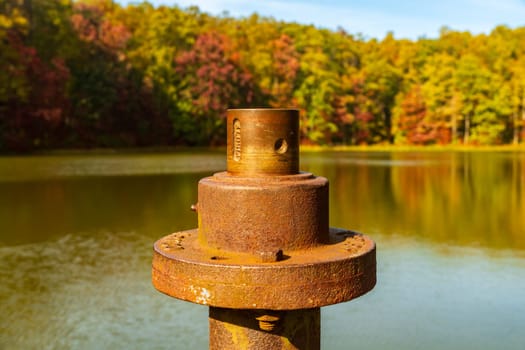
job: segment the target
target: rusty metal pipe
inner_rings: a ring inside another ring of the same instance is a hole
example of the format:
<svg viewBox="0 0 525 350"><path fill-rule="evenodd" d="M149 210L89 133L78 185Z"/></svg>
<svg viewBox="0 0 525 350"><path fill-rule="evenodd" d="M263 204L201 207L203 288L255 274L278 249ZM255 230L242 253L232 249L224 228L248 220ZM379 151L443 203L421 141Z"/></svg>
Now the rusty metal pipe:
<svg viewBox="0 0 525 350"><path fill-rule="evenodd" d="M320 308L306 309L287 311L265 310L244 310L209 307L209 339L210 349L222 350L226 349L237 350L316 350L320 349Z"/></svg>
<svg viewBox="0 0 525 350"><path fill-rule="evenodd" d="M198 186L198 203L193 207L198 215L198 228L169 235L155 242L152 275L153 284L161 292L183 300L210 306L210 349L319 349L320 340L320 307L350 300L370 291L376 283L375 243L369 238L353 231L328 227L328 182L325 178L299 171L299 114L297 110L281 109L245 109L227 111L227 171L202 179Z"/></svg>

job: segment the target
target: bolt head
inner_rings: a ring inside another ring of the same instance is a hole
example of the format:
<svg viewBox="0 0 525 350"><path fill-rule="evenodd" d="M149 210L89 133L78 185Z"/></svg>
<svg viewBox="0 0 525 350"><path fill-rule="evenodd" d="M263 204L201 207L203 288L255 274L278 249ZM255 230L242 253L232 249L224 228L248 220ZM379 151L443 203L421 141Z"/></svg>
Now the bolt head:
<svg viewBox="0 0 525 350"><path fill-rule="evenodd" d="M259 256L261 262L266 263L278 262L279 261L283 259L283 253L282 249L277 249L275 250L258 252L258 256Z"/></svg>

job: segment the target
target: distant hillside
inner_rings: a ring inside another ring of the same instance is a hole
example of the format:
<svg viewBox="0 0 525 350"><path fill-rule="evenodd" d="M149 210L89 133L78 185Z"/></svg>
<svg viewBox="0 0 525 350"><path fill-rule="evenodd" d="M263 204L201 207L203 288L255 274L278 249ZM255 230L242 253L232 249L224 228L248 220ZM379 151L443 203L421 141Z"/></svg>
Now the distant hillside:
<svg viewBox="0 0 525 350"><path fill-rule="evenodd" d="M515 29L499 26L488 35L475 35L443 29L439 39L397 40L391 35L380 41L295 23L286 23L253 15L247 18L216 17L200 12L197 8L155 7L147 3L123 7L110 1L58 1L16 0L0 4L0 151L25 151L36 149L79 147L131 147L157 145L213 145L225 142L225 109L235 107L295 107L301 109L301 138L303 143L348 145L363 144L498 144L521 143L525 137L525 27Z"/></svg>

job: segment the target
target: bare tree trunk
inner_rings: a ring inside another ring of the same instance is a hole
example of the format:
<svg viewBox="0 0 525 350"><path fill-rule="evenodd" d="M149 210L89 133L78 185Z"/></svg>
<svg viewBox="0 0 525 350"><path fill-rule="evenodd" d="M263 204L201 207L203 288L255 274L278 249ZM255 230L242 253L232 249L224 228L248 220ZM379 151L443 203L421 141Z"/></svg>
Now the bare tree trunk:
<svg viewBox="0 0 525 350"><path fill-rule="evenodd" d="M456 144L458 139L457 131L458 127L457 122L457 106L456 108L457 102L457 98L455 93L452 97L451 102L452 117L451 120L451 131L452 135L451 136L453 145L454 144Z"/></svg>
<svg viewBox="0 0 525 350"><path fill-rule="evenodd" d="M454 112L452 116L452 129L451 127L452 135L452 143L455 144L457 143L457 116L455 112Z"/></svg>
<svg viewBox="0 0 525 350"><path fill-rule="evenodd" d="M29 29L27 37L28 41L32 36L34 31L33 14L33 0L22 0L22 4L29 24Z"/></svg>
<svg viewBox="0 0 525 350"><path fill-rule="evenodd" d="M522 115L521 126L517 128L519 129L518 136L518 143L519 141L519 135L521 131L522 137L523 137L523 133L525 128L525 88L523 88L522 91L522 98L521 109ZM521 141L523 142L523 138Z"/></svg>
<svg viewBox="0 0 525 350"><path fill-rule="evenodd" d="M515 109L513 112L512 124L513 122L513 144L516 145L519 143L519 132L518 117L518 113Z"/></svg>
<svg viewBox="0 0 525 350"><path fill-rule="evenodd" d="M465 145L469 143L470 125L470 115L465 115L465 119L464 124L465 128L463 138L463 144L465 144Z"/></svg>

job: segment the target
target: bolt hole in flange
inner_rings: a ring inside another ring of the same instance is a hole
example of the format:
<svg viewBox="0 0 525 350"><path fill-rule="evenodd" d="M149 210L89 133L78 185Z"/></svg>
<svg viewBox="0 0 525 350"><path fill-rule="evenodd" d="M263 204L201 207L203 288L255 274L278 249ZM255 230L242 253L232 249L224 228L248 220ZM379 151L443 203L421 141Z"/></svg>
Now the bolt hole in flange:
<svg viewBox="0 0 525 350"><path fill-rule="evenodd" d="M277 139L274 145L274 149L276 153L281 154L285 154L288 149L288 145L285 139L281 138L280 138L278 139Z"/></svg>
<svg viewBox="0 0 525 350"><path fill-rule="evenodd" d="M224 260L228 259L225 257L217 256L213 256L209 258L212 260Z"/></svg>

